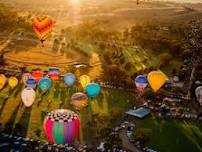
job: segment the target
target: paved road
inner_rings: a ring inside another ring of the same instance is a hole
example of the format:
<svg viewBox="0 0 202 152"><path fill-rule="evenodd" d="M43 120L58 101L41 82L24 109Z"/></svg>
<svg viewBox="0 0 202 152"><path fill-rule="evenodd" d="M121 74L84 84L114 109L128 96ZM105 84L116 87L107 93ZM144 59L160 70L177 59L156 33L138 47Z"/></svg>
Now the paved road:
<svg viewBox="0 0 202 152"><path fill-rule="evenodd" d="M122 130L119 135L119 136L122 140L122 147L127 150L131 152L142 152L136 148L131 142L130 144L129 138L127 136L127 127L126 125L126 129Z"/></svg>

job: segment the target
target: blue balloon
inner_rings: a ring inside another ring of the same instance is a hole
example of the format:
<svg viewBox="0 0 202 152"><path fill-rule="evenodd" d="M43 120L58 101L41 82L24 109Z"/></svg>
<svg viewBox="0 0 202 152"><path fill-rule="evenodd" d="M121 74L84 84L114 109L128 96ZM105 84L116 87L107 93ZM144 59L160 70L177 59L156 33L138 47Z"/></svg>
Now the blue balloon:
<svg viewBox="0 0 202 152"><path fill-rule="evenodd" d="M48 75L55 74L55 73L59 75L60 74L60 70L57 68L50 68L48 72Z"/></svg>
<svg viewBox="0 0 202 152"><path fill-rule="evenodd" d="M75 75L71 73L67 73L66 75L65 73L64 80L64 81L67 86L71 86L75 83L76 79Z"/></svg>
<svg viewBox="0 0 202 152"><path fill-rule="evenodd" d="M146 76L142 75L140 75L135 78L135 83L137 83L148 84Z"/></svg>
<svg viewBox="0 0 202 152"><path fill-rule="evenodd" d="M94 98L99 95L99 94L101 90L101 88L99 84L95 83L89 83L86 87L86 92L88 96Z"/></svg>
<svg viewBox="0 0 202 152"><path fill-rule="evenodd" d="M51 79L47 78L49 77L46 77L42 78L39 82L38 87L44 92L48 91L51 87L52 83Z"/></svg>
<svg viewBox="0 0 202 152"><path fill-rule="evenodd" d="M26 85L26 86L34 89L36 87L37 83L37 81L33 78L29 78L28 80L27 78Z"/></svg>
<svg viewBox="0 0 202 152"><path fill-rule="evenodd" d="M137 88L137 90L140 90L138 91L143 92L146 87L147 87L148 83L146 76L142 75L140 75L136 77L135 80L135 84Z"/></svg>

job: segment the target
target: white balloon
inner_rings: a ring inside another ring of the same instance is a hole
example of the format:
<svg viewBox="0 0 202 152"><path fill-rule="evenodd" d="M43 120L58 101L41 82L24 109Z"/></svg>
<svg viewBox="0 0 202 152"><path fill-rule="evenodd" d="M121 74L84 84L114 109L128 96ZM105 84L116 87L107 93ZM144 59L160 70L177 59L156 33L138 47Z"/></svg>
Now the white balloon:
<svg viewBox="0 0 202 152"><path fill-rule="evenodd" d="M195 92L197 99L201 106L202 106L202 86L200 86L196 88Z"/></svg>
<svg viewBox="0 0 202 152"><path fill-rule="evenodd" d="M23 102L26 107L30 107L33 103L35 99L36 95L35 91L31 88L29 87L27 88L26 88L22 91L21 96Z"/></svg>

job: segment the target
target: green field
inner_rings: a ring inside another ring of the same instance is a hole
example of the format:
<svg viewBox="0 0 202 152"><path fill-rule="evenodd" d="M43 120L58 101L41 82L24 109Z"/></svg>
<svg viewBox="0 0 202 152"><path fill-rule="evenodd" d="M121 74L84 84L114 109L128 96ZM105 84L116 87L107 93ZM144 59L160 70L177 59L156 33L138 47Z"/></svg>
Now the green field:
<svg viewBox="0 0 202 152"><path fill-rule="evenodd" d="M160 119L153 116L142 120L138 120L136 121L137 125L137 128L142 128L151 129L152 132L149 143L146 145L153 149L162 152L201 152L202 150L202 126L201 122L197 122L181 120L161 119Z"/></svg>
<svg viewBox="0 0 202 152"><path fill-rule="evenodd" d="M54 83L53 87L46 94L42 95L39 90L36 90L37 96L35 102L31 108L25 108L21 100L20 94L23 87L21 83L18 87L13 90L10 90L9 86L5 87L0 93L0 106L1 104L0 113L0 121L2 129L12 127L13 132L16 133L16 124L21 126L21 133L22 135L42 140L46 139L43 130L43 120L46 114L45 112L60 108L71 109L75 111L71 105L69 104L71 95L75 92L82 91L79 85L72 88L68 88L61 82L59 83ZM79 113L81 121L81 127L80 134L78 138L80 142L86 141L91 143L96 142L95 139L100 137L98 136L106 130L104 129L108 129L122 117L124 112L127 110L130 102L134 102L135 96L129 93L115 90L103 89L101 94L95 99L89 99L89 103L87 107L83 111ZM5 95L9 95L9 99L5 99ZM53 88L57 88L55 92Z"/></svg>

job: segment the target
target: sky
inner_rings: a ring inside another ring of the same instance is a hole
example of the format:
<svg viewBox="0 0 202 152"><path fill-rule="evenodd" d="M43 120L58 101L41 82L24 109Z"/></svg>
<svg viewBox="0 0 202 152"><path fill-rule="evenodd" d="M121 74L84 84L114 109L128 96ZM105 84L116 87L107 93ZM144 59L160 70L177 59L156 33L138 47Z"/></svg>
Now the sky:
<svg viewBox="0 0 202 152"><path fill-rule="evenodd" d="M155 0L158 1L168 1L172 2L185 3L183 2L192 3L202 3L202 0Z"/></svg>

